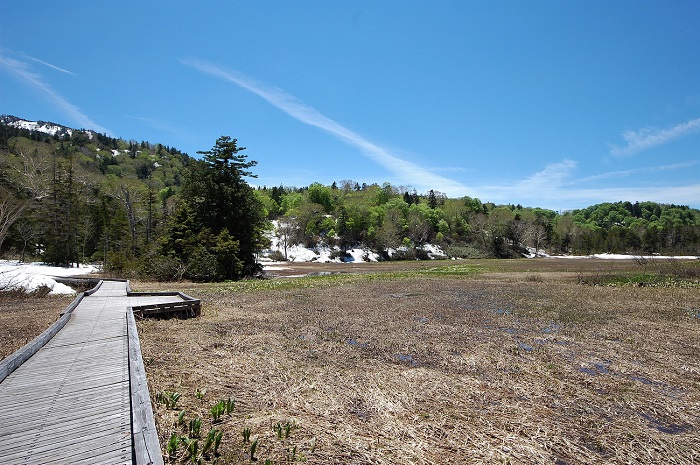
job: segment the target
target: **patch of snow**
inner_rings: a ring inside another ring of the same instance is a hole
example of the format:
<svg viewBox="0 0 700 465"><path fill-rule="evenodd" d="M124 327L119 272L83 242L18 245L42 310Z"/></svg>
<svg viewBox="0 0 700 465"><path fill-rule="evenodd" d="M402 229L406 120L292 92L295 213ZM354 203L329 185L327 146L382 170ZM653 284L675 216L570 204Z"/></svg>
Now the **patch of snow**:
<svg viewBox="0 0 700 465"><path fill-rule="evenodd" d="M321 245L315 248L308 248L298 244L293 246L287 247L287 256L289 261L294 262L317 262L322 263L335 262L340 261L337 259L334 260L330 258L332 251L330 247ZM281 253L285 252L282 248Z"/></svg>
<svg viewBox="0 0 700 465"><path fill-rule="evenodd" d="M432 259L443 259L447 258L447 255L439 246L431 244L426 244L422 246L423 250L427 252L429 257Z"/></svg>
<svg viewBox="0 0 700 465"><path fill-rule="evenodd" d="M527 254L523 254L525 258L535 258L540 257L547 258L551 257L544 250L540 249L536 251L535 252L535 248L531 247L527 247L528 252Z"/></svg>
<svg viewBox="0 0 700 465"><path fill-rule="evenodd" d="M158 168L162 166L160 163L156 162L154 162L153 166L155 167L153 168Z"/></svg>
<svg viewBox="0 0 700 465"><path fill-rule="evenodd" d="M587 259L616 260L628 260L637 259L641 257L653 260L666 260L670 259L689 260L700 259L700 256L674 256L652 255L644 255L601 253L603 254L595 254L582 256L570 255L548 255L547 258L574 259Z"/></svg>
<svg viewBox="0 0 700 465"><path fill-rule="evenodd" d="M113 158L114 157L115 157L119 155L120 154L119 150L114 149L112 150L111 150Z"/></svg>
<svg viewBox="0 0 700 465"><path fill-rule="evenodd" d="M31 121L22 120L19 120L9 123L9 125L15 127L32 131L42 132L53 136L60 132L64 132L71 136L72 134L72 130L56 125L48 123Z"/></svg>
<svg viewBox="0 0 700 465"><path fill-rule="evenodd" d="M51 289L50 295L76 295L75 291L67 285L58 282L53 278L60 277L79 276L96 272L99 269L93 265L82 265L76 268L61 267L49 266L42 263L32 263L28 264L15 261L0 260L0 289L12 290L17 289L24 289L24 292L32 292L44 286Z"/></svg>

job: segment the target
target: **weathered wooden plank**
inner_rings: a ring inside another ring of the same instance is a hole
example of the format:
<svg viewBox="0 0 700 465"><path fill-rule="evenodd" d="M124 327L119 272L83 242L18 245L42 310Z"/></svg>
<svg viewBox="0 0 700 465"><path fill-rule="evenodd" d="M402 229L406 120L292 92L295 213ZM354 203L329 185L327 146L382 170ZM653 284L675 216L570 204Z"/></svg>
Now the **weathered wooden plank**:
<svg viewBox="0 0 700 465"><path fill-rule="evenodd" d="M90 459L90 463L111 463L131 463L131 446L129 436L123 438L103 437L98 437L93 440L89 440L66 445L72 452L69 457L56 456L55 449L49 448L42 450L33 450L27 463L46 464L50 464L67 463L72 464L82 460Z"/></svg>
<svg viewBox="0 0 700 465"><path fill-rule="evenodd" d="M44 395L40 395L33 399L29 396L17 396L17 405L3 406L3 418L16 415L24 415L26 423L36 419L46 422L51 420L50 414L57 412L67 411L74 417L78 417L85 412L93 409L104 408L108 405L115 405L120 402L127 403L128 397L124 400L123 395L129 395L128 379L118 379L113 383L89 389L73 390L66 393L62 392L58 394L52 393L47 389ZM0 424L0 431L13 428L10 425Z"/></svg>
<svg viewBox="0 0 700 465"><path fill-rule="evenodd" d="M3 452L3 463L12 463L11 458L31 456L35 458L43 457L47 460L56 457L68 457L73 458L80 452L94 453L94 449L101 448L108 450L131 450L131 440L128 427L131 420L127 417L119 419L119 423L106 427L93 424L70 424L70 431L66 433L66 427L62 430L42 431L37 435L27 434L16 437L7 437L7 444L3 444L3 448L11 447Z"/></svg>
<svg viewBox="0 0 700 465"><path fill-rule="evenodd" d="M133 313L130 310L127 314L127 326L129 338L129 361L132 407L132 426L134 457L137 464L162 465L163 460L155 425L145 371L143 363L138 335Z"/></svg>
<svg viewBox="0 0 700 465"><path fill-rule="evenodd" d="M34 419L23 422L20 418L21 426L0 436L4 440L3 448L5 452L10 448L14 438L25 438L24 440L18 439L21 448L33 447L43 442L55 445L59 443L55 438L63 436L75 436L83 427L86 431L90 431L98 425L102 428L118 432L124 432L129 430L130 416L122 413L113 413L115 409L120 409L128 412L129 406L116 404L111 409L91 409L74 417L69 410L62 411L59 419L59 414L51 414L55 417L50 421L42 421L38 419ZM28 436L33 440L27 441ZM10 421L8 418L2 421Z"/></svg>
<svg viewBox="0 0 700 465"><path fill-rule="evenodd" d="M35 391L35 397L24 394L14 394L15 403L11 405L1 405L0 409L3 413L3 418L21 417L30 418L34 415L39 415L39 418L45 419L47 413L58 413L65 407L73 416L79 416L80 412L71 412L77 408L81 411L86 411L93 408L91 404L101 405L105 404L113 397L118 400L129 395L128 386L128 376L119 375L115 376L101 376L97 381L97 385L87 388L77 385L71 385L64 389L60 386L45 386ZM4 430L8 426L0 425L0 433ZM31 389L28 385L27 390Z"/></svg>
<svg viewBox="0 0 700 465"><path fill-rule="evenodd" d="M106 436L124 435L124 426L128 426L130 419L127 415L113 414L105 417L106 421L98 423L89 423L74 421L66 422L66 427L45 432L42 429L42 434L32 436L23 431L18 431L3 437L6 458L10 454L16 454L27 453L27 438L31 436L32 452L45 447L54 448L77 441L83 441L87 438ZM131 441L126 434L126 440Z"/></svg>
<svg viewBox="0 0 700 465"><path fill-rule="evenodd" d="M103 386L108 386L123 382L128 380L128 373L121 370L97 374L93 375L94 370L83 370L75 374L83 378L90 377L90 385L83 379L67 379L62 382L51 382L41 378L32 377L28 379L24 379L10 387L3 390L3 393L9 396L14 396L13 403L21 402L25 397L31 399L38 399L53 393L58 393L63 396L70 395L75 395L81 392L94 392L94 389Z"/></svg>

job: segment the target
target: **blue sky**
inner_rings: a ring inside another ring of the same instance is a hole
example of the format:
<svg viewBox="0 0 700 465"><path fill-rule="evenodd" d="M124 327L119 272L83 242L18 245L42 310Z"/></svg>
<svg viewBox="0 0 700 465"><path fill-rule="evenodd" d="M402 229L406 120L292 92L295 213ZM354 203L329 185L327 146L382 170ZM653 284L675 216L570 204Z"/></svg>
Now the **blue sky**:
<svg viewBox="0 0 700 465"><path fill-rule="evenodd" d="M17 2L0 0L0 113L91 129L118 137L162 143L193 154L210 148L221 134L235 137L257 164L254 184L296 186L345 180L412 187L423 193L432 188L453 197L468 195L488 201L565 210L607 201L655 201L700 206L700 3L696 1L343 1L216 1L191 2L121 1Z"/></svg>

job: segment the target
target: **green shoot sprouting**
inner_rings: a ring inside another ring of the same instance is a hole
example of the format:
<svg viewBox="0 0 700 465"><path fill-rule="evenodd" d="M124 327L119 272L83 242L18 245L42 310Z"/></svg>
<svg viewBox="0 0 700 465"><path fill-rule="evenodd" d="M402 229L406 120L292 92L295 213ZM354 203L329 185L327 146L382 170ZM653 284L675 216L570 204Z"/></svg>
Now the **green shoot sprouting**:
<svg viewBox="0 0 700 465"><path fill-rule="evenodd" d="M258 440L257 438L251 443L250 448L250 460L252 461L256 461L255 455L258 445Z"/></svg>
<svg viewBox="0 0 700 465"><path fill-rule="evenodd" d="M201 418L194 418L190 420L189 425L189 432L192 436L197 437L199 437L201 428L202 422Z"/></svg>

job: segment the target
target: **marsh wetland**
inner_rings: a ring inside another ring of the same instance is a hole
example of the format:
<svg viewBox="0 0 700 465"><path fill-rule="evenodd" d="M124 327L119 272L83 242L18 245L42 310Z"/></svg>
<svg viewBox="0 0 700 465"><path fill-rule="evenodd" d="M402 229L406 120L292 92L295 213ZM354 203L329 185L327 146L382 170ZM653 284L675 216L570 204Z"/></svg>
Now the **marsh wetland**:
<svg viewBox="0 0 700 465"><path fill-rule="evenodd" d="M235 399L235 410L211 426L224 432L217 463L248 463L251 459L251 441L256 439L254 457L262 463L377 464L498 463L555 464L602 463L696 463L700 458L700 364L698 262L658 263L658 273L640 277L640 268L631 262L541 260L368 264L353 269L344 265L292 264L288 274L331 272L323 275L225 284L182 285L185 291L202 298L203 316L195 320L144 320L138 323L151 392L171 391L183 394L176 408L154 405L163 448L174 435L185 435L188 429L178 424L178 414L211 422L210 407L221 399ZM189 460L183 445L173 455L173 460ZM684 269L682 279L667 272L670 266ZM280 425L294 425L287 436L278 435ZM145 289L163 285L135 283Z"/></svg>

